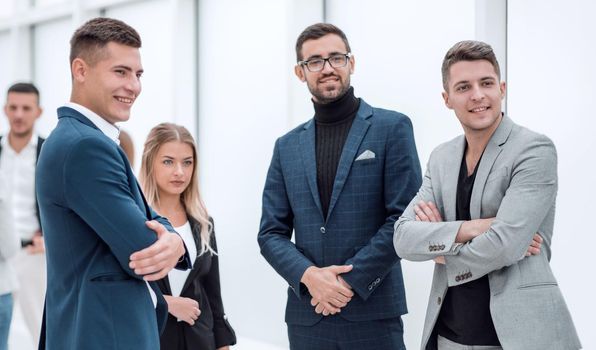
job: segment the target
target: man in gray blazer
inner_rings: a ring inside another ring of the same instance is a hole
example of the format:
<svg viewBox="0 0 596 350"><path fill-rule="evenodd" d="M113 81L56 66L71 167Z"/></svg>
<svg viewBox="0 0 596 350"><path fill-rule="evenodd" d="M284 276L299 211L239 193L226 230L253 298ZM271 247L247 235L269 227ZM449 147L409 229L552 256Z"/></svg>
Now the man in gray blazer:
<svg viewBox="0 0 596 350"><path fill-rule="evenodd" d="M465 41L456 44L447 52L442 67L445 105L454 111L464 130L464 134L437 147L430 156L422 187L395 225L394 245L398 256L412 261L435 260L435 268L422 339L422 349L502 349L511 350L577 349L581 346L570 315L549 265L557 188L557 158L555 148L551 140L516 124L501 113L501 102L505 95L505 83L500 80L499 66L491 47L483 42Z"/></svg>

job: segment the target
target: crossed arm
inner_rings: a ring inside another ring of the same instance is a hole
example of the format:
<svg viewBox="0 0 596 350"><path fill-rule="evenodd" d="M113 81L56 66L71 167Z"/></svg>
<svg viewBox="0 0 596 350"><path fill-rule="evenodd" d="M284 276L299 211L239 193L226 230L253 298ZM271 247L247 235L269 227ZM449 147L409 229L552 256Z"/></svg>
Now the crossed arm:
<svg viewBox="0 0 596 350"><path fill-rule="evenodd" d="M455 241L457 243L465 243L488 231L495 218L478 219L466 221L463 222L457 233ZM433 222L442 222L443 220L441 215L435 204L429 200L429 202L419 201L414 207L416 221ZM537 233L535 233L532 241L524 256L538 255L543 241L542 237ZM445 256L438 256L433 259L437 264L445 264Z"/></svg>
<svg viewBox="0 0 596 350"><path fill-rule="evenodd" d="M428 170L418 194L395 225L394 245L397 253L404 258L415 261L431 260L440 256L444 257L449 286L465 283L483 276L490 272L515 263L527 253L534 254L535 248L539 248L543 237L535 237L542 223L551 209L556 193L557 184L556 171L556 152L551 141L542 136L538 136L515 149L519 156L511 163L511 180L501 200L495 218L465 221L440 222L436 216L432 222L428 209L419 206L420 201L437 203L433 193L433 180ZM463 281L456 278L459 271L471 271L473 278ZM429 249L429 242L443 242L440 246L445 249ZM424 215L429 221L424 222Z"/></svg>
<svg viewBox="0 0 596 350"><path fill-rule="evenodd" d="M190 264L189 258L181 238L175 232L167 220L150 210L151 220L147 220L147 212L143 211L134 200L133 191L129 183L124 163L118 161L119 154L105 142L96 138L88 138L83 140L69 152L64 167L64 188L69 190L64 192L65 199L71 209L89 225L110 248L124 270L132 277L152 281L165 277L173 267L188 268Z"/></svg>

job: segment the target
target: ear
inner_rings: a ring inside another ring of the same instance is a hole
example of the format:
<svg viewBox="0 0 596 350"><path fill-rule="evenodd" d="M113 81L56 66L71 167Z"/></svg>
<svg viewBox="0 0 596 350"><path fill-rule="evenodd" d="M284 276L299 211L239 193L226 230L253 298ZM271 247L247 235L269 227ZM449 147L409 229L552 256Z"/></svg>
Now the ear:
<svg viewBox="0 0 596 350"><path fill-rule="evenodd" d="M43 112L43 108L42 108L38 106L38 108L36 109L38 109L37 113L36 118L37 119L41 116Z"/></svg>
<svg viewBox="0 0 596 350"><path fill-rule="evenodd" d="M6 103L3 107L3 110L6 116L8 116L8 106Z"/></svg>
<svg viewBox="0 0 596 350"><path fill-rule="evenodd" d="M444 91L443 90L442 95L443 99L445 104L447 108L452 109L453 109L451 105L448 92Z"/></svg>
<svg viewBox="0 0 596 350"><path fill-rule="evenodd" d="M304 69L302 65L297 65L299 64L295 65L294 70L295 75L301 80L299 81L305 82L306 80Z"/></svg>
<svg viewBox="0 0 596 350"><path fill-rule="evenodd" d="M353 74L354 73L355 65L355 59L353 55L349 58L350 66L350 74Z"/></svg>
<svg viewBox="0 0 596 350"><path fill-rule="evenodd" d="M506 92L506 83L505 81L501 81L500 84L501 99L503 100L505 98Z"/></svg>
<svg viewBox="0 0 596 350"><path fill-rule="evenodd" d="M89 69L89 67L85 61L80 58L75 58L72 63L71 66L71 73L72 71L73 80L80 83L84 82Z"/></svg>

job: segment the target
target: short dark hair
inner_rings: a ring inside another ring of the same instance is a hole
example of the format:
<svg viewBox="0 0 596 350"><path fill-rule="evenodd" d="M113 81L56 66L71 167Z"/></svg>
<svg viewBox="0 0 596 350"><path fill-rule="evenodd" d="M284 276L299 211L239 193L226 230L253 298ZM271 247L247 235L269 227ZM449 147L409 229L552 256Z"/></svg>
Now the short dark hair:
<svg viewBox="0 0 596 350"><path fill-rule="evenodd" d="M301 51L304 43L308 40L315 40L329 34L334 34L339 36L342 40L346 46L347 52L352 52L346 36L344 32L340 29L334 25L329 23L318 23L311 25L304 29L297 39L295 48L296 50L297 63L303 59Z"/></svg>
<svg viewBox="0 0 596 350"><path fill-rule="evenodd" d="M7 91L7 97L9 93L28 93L35 94L37 98L37 102L39 106L40 95L39 91L34 84L25 82L18 82L9 87Z"/></svg>
<svg viewBox="0 0 596 350"><path fill-rule="evenodd" d="M500 68L492 47L488 44L480 41L467 40L465 41L461 41L457 43L449 49L444 58L441 69L442 73L442 79L444 90L448 92L449 74L450 67L454 64L461 61L468 61L485 60L492 64L498 77L500 78Z"/></svg>
<svg viewBox="0 0 596 350"><path fill-rule="evenodd" d="M71 48L70 53L70 64L79 57L84 59L88 64L93 65L102 58L102 50L109 42L113 42L135 48L141 48L141 39L137 31L133 28L120 20L109 18L100 18L92 19L88 21L75 31L70 41Z"/></svg>

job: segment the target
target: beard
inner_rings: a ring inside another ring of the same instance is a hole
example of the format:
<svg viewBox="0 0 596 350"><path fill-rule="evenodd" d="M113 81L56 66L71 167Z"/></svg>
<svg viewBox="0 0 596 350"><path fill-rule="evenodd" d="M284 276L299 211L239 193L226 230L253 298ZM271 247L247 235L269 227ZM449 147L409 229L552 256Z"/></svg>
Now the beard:
<svg viewBox="0 0 596 350"><path fill-rule="evenodd" d="M322 77L320 80L332 76L336 76L339 80L339 87L327 88L322 87L318 85L307 84L310 92L317 103L322 104L327 104L335 101L343 97L350 87L350 77L348 74L344 82L341 77L335 74L330 74Z"/></svg>

